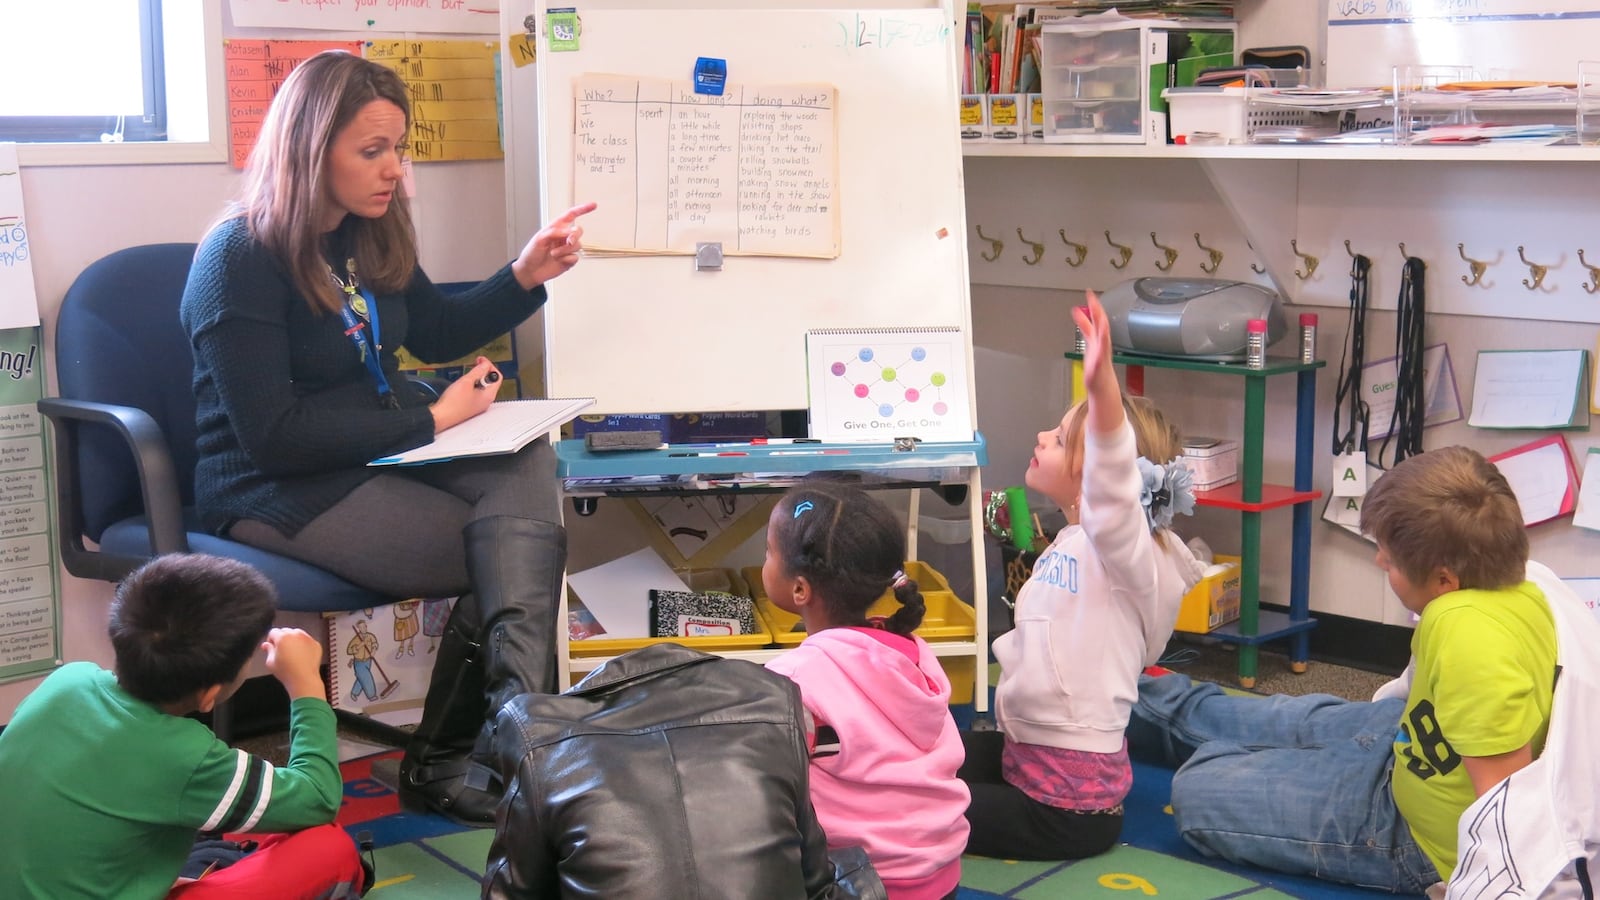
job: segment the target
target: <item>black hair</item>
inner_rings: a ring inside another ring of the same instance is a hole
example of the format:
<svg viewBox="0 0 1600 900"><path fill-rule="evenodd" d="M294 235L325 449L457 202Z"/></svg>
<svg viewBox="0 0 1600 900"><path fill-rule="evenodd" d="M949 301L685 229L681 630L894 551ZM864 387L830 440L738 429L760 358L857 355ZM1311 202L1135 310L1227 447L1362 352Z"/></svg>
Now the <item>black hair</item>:
<svg viewBox="0 0 1600 900"><path fill-rule="evenodd" d="M927 607L915 581L905 578L902 569L906 546L903 526L888 508L858 488L830 482L807 482L789 490L778 503L775 540L786 575L805 577L835 623L866 626L868 608L890 588L901 606L885 623L886 631L909 636L923 621Z"/></svg>
<svg viewBox="0 0 1600 900"><path fill-rule="evenodd" d="M169 554L155 558L124 578L117 588L109 613L108 632L115 655L115 671L119 684L134 697L155 704L174 702L212 686L232 683L271 628L277 605L275 589L261 573L243 562L201 554Z"/></svg>

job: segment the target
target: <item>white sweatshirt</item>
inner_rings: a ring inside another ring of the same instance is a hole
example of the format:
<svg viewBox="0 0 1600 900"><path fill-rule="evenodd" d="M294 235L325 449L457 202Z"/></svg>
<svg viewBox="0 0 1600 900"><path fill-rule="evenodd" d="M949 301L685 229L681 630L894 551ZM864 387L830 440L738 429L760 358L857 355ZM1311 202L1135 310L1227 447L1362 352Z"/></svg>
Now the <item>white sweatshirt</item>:
<svg viewBox="0 0 1600 900"><path fill-rule="evenodd" d="M1140 499L1142 483L1136 464L1135 436L1126 421L1118 433L1103 436L1086 430L1080 524L1066 527L1040 557L1016 600L1014 629L995 640L992 648L1003 669L996 697L996 724L1014 742L1100 753L1120 751L1141 671L1158 660L1172 632L1183 595L1198 581L1203 567L1176 535L1168 534L1163 548L1151 532Z"/></svg>

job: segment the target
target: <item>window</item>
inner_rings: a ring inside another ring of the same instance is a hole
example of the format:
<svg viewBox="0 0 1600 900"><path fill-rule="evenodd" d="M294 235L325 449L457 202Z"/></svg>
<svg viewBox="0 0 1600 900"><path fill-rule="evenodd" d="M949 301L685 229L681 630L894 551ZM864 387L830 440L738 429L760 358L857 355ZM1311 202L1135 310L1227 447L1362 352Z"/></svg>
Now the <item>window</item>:
<svg viewBox="0 0 1600 900"><path fill-rule="evenodd" d="M14 4L7 12L8 25L0 34L0 56L26 89L0 93L0 139L32 142L159 141L167 140L167 113L161 0L76 0L72 2Z"/></svg>
<svg viewBox="0 0 1600 900"><path fill-rule="evenodd" d="M10 90L0 94L0 141L17 141L19 161L26 165L92 165L227 161L226 116L222 66L221 1L207 0L0 0L0 60L4 61Z"/></svg>

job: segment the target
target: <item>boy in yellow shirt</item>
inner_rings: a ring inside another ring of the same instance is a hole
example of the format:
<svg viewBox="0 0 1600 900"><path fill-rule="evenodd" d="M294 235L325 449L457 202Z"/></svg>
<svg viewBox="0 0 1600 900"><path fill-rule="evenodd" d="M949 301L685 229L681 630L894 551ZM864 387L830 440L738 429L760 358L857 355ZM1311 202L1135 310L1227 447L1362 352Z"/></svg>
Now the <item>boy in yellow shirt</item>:
<svg viewBox="0 0 1600 900"><path fill-rule="evenodd" d="M1361 528L1378 542L1377 563L1405 607L1420 615L1412 641L1411 683L1386 686L1373 702L1349 702L1326 695L1258 698L1228 696L1215 686L1172 675L1143 679L1129 734L1131 750L1182 766L1174 776L1172 802L1179 833L1199 851L1240 863L1395 892L1417 893L1450 876L1457 862L1457 823L1463 811L1480 795L1539 756L1549 727L1557 651L1554 621L1543 591L1527 579L1528 542L1518 502L1503 475L1474 450L1453 446L1406 459L1377 480L1362 503Z"/></svg>

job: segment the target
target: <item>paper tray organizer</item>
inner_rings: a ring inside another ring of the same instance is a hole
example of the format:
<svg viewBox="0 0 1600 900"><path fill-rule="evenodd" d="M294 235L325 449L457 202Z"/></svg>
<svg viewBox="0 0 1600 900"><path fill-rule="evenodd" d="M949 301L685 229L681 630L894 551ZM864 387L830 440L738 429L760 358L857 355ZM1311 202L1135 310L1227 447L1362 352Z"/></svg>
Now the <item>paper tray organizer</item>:
<svg viewBox="0 0 1600 900"><path fill-rule="evenodd" d="M756 618L758 631L749 634L696 637L616 638L598 636L569 642L569 654L574 657L612 656L656 643L671 642L708 653L728 651L762 649L772 645L774 638L758 608ZM679 572L691 589L697 591L721 591L747 597L752 593L740 573L732 569L711 568ZM647 600L640 599L641 612L647 608ZM759 584L759 568L754 570Z"/></svg>

